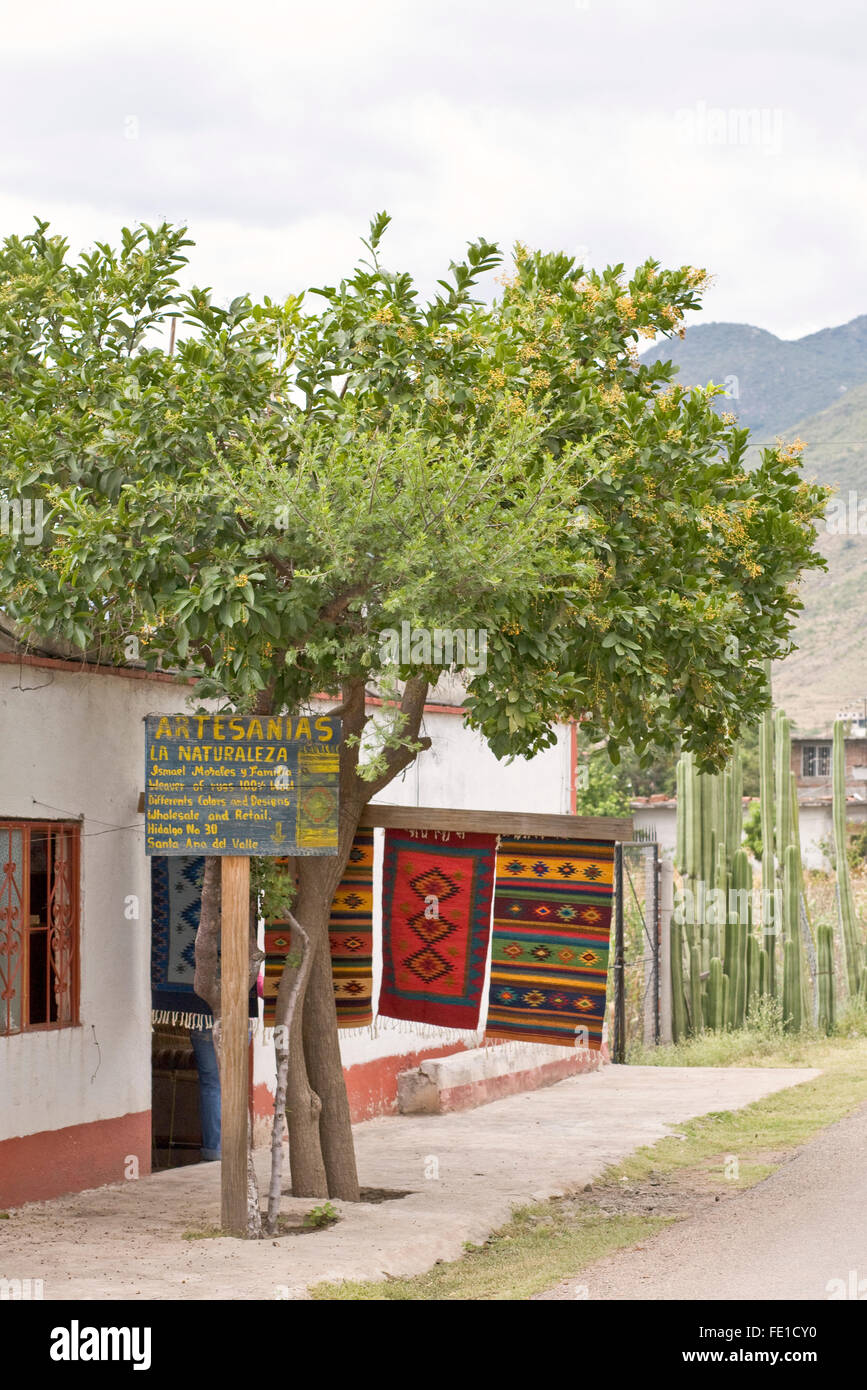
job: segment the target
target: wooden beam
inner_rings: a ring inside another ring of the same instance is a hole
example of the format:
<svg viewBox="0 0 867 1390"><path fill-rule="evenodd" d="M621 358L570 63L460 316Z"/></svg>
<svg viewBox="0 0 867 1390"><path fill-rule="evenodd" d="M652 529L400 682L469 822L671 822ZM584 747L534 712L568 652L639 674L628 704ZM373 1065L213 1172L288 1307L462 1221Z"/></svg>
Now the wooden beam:
<svg viewBox="0 0 867 1390"><path fill-rule="evenodd" d="M371 803L362 811L361 826L412 830L480 832L506 835L530 835L591 840L628 842L633 839L633 818L584 817L564 814L409 807Z"/></svg>
<svg viewBox="0 0 867 1390"><path fill-rule="evenodd" d="M220 1062L221 1104L221 1217L225 1233L241 1236L245 1234L247 1222L248 1083L249 905L250 864L248 856L224 856L222 862L221 977L221 1039Z"/></svg>

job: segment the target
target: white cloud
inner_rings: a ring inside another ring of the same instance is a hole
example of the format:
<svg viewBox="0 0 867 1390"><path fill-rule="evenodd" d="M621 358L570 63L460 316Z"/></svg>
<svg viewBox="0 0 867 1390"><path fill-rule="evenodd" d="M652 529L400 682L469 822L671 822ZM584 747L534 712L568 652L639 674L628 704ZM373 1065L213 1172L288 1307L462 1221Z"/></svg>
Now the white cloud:
<svg viewBox="0 0 867 1390"><path fill-rule="evenodd" d="M394 216L388 254L430 283L468 238L479 235L588 252L595 263L646 258L706 265L716 276L706 316L749 321L790 337L867 311L867 261L863 233L867 183L860 156L865 129L857 71L867 20L855 2L798 0L773 14L744 0L706 8L689 1L544 0L540 3L373 0L363 6L337 0L325 7L249 0L243 6L157 0L140 11L92 0L74 6L42 0L5 17L0 75L0 231L22 231L33 211L50 218L77 244L114 235L120 223L165 216L188 222L197 241L192 275L227 298L241 290L279 294L347 272L370 214L385 205ZM759 112L758 143L742 143L752 112ZM721 113L734 135L714 144Z"/></svg>

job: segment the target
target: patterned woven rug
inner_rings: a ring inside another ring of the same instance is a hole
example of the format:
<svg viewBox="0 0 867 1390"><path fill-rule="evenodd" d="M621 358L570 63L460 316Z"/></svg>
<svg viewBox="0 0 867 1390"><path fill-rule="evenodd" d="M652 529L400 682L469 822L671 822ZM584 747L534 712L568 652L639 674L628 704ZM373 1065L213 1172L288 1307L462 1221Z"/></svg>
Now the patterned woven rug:
<svg viewBox="0 0 867 1390"><path fill-rule="evenodd" d="M338 1024L341 1029L368 1027L372 1022L372 958L374 829L360 828L356 834L345 872L334 898L329 925L329 936ZM276 997L286 955L291 951L291 933L287 922L275 920L265 926L264 1021L266 1026L274 1026Z"/></svg>
<svg viewBox="0 0 867 1390"><path fill-rule="evenodd" d="M613 888L614 844L528 837L501 840L498 853L490 991L486 1033L491 1037L599 1049L605 1010Z"/></svg>
<svg viewBox="0 0 867 1390"><path fill-rule="evenodd" d="M213 1021L210 1009L194 992L193 983L195 972L195 940L201 910L201 890L205 857L183 857L153 856L151 860L152 910L152 949L151 953L152 1015L154 1023L179 1024L198 1027L210 1027Z"/></svg>
<svg viewBox="0 0 867 1390"><path fill-rule="evenodd" d="M338 1026L342 1028L368 1027L372 1022L372 990L374 829L358 828L346 868L333 902L329 926L329 935Z"/></svg>
<svg viewBox="0 0 867 1390"><path fill-rule="evenodd" d="M201 913L201 892L205 862L205 857L169 856L153 856L151 860L152 916L151 978L152 982L152 1021L154 1025L168 1025L199 1029L212 1027L213 1016L209 1006L194 992L195 960L195 941ZM258 1016L258 998L254 987L248 997L248 1016L255 1021Z"/></svg>
<svg viewBox="0 0 867 1390"><path fill-rule="evenodd" d="M451 832L410 832L387 830L383 874L383 976L378 1012L380 1016L443 1028L475 1029L478 1023L488 943L496 845L495 835Z"/></svg>

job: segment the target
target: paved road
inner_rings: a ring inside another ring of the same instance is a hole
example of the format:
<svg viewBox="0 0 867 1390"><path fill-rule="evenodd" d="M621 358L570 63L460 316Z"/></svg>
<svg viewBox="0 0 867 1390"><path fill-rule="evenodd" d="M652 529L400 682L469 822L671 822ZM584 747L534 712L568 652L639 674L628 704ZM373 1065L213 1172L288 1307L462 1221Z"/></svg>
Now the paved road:
<svg viewBox="0 0 867 1390"><path fill-rule="evenodd" d="M592 1300L720 1300L728 1298L826 1300L835 1292L867 1299L867 1105L851 1117L830 1127L758 1186L675 1225L642 1245L606 1258L541 1297L549 1299L586 1297Z"/></svg>

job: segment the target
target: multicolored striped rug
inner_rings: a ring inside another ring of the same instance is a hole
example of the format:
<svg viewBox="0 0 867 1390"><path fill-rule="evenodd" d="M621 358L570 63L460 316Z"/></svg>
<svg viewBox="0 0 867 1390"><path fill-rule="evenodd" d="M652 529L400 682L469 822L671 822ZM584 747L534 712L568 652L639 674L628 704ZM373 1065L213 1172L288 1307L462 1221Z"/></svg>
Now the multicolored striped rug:
<svg viewBox="0 0 867 1390"><path fill-rule="evenodd" d="M498 851L491 976L486 1034L493 1037L598 1049L601 1045L606 995L613 888L614 844L530 837L502 839Z"/></svg>
<svg viewBox="0 0 867 1390"><path fill-rule="evenodd" d="M378 1012L380 1016L444 1028L475 1029L478 1024L488 942L496 844L495 835L473 833L387 830L383 874L383 976Z"/></svg>
<svg viewBox="0 0 867 1390"><path fill-rule="evenodd" d="M342 1028L366 1027L372 1023L372 989L374 832L372 828L359 828L356 833L347 865L333 901L329 926L329 935L338 1026Z"/></svg>
<svg viewBox="0 0 867 1390"><path fill-rule="evenodd" d="M356 834L344 874L333 901L329 926L329 938L338 1022L340 1029L366 1027L372 1023L372 962L374 829L360 828ZM291 933L288 921L276 919L265 923L264 1018L265 1026L274 1026L276 998L286 956L291 951Z"/></svg>

